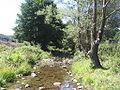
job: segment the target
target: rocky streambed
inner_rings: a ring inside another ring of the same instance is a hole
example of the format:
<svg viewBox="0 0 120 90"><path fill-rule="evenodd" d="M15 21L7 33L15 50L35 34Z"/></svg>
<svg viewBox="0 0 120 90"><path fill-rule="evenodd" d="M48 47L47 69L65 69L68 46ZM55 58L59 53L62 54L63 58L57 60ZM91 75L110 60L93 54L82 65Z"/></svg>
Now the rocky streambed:
<svg viewBox="0 0 120 90"><path fill-rule="evenodd" d="M56 58L53 58L49 59L45 59L38 62L37 63L33 68L29 76L18 75L18 80L14 83L9 84L10 88L8 89L7 90L88 90L84 85L80 83L75 79L74 78L73 79L74 75L70 70L70 66L73 62L72 60L66 59ZM0 89L2 90L6 90L7 89Z"/></svg>

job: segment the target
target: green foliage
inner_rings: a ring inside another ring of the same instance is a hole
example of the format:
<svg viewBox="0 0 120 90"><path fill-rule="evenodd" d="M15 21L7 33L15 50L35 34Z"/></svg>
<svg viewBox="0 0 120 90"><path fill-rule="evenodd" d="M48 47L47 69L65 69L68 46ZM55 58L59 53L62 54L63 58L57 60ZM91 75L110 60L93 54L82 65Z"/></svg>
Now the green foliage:
<svg viewBox="0 0 120 90"><path fill-rule="evenodd" d="M114 44L110 44L104 43L102 44L101 44L99 48L100 48L99 54L101 62L103 66L104 67L108 69L93 69L91 65L92 65L90 59L86 58L85 58L84 54L83 54L80 52L76 52L74 57L74 61L75 59L76 61L72 66L72 70L75 74L75 76L80 82L85 83L85 84L90 86L91 87L96 90L118 90L120 89L119 84L120 86L120 80L119 82L120 76L119 78L120 68L120 61L119 57L120 53L119 49L115 48L120 46L117 44L118 45Z"/></svg>
<svg viewBox="0 0 120 90"><path fill-rule="evenodd" d="M21 72L24 76L25 75L29 74L30 71L29 71L31 68L31 66L26 62L22 63L21 64L18 68L16 72L17 74L21 74Z"/></svg>
<svg viewBox="0 0 120 90"><path fill-rule="evenodd" d="M120 43L120 31L118 31L115 35L114 39L119 41Z"/></svg>
<svg viewBox="0 0 120 90"><path fill-rule="evenodd" d="M0 78L0 86L3 86L6 82L7 81L3 80L3 78Z"/></svg>
<svg viewBox="0 0 120 90"><path fill-rule="evenodd" d="M79 50L74 53L74 58L73 59L77 61L81 60L85 58L86 58L84 53L79 51Z"/></svg>
<svg viewBox="0 0 120 90"><path fill-rule="evenodd" d="M39 60L46 58L48 58L52 55L47 52L45 52L38 47L29 45L27 44L29 46L22 46L14 48L8 47L9 46L0 45L0 53L1 51L0 58L0 86L4 85L7 82L13 82L16 78L15 76L18 74L28 75L33 64L34 65L38 59Z"/></svg>
<svg viewBox="0 0 120 90"><path fill-rule="evenodd" d="M30 43L26 41L25 41L22 43L26 46L30 46Z"/></svg>
<svg viewBox="0 0 120 90"><path fill-rule="evenodd" d="M99 49L99 54L102 55L116 56L119 57L120 53L120 44L110 44L107 42L100 44Z"/></svg>
<svg viewBox="0 0 120 90"><path fill-rule="evenodd" d="M37 56L39 57L37 58L42 59L46 59L50 57L51 56L50 53L44 52L43 52Z"/></svg>
<svg viewBox="0 0 120 90"><path fill-rule="evenodd" d="M6 58L9 60L7 61L13 62L19 65L20 64L25 61L25 59L24 55L23 55L20 53L13 53L9 56L11 57Z"/></svg>
<svg viewBox="0 0 120 90"><path fill-rule="evenodd" d="M114 38L117 33L118 32L120 31L116 30L112 29L114 30L108 29L107 28L104 32L103 37L103 41L110 40L110 39L114 39ZM115 40L117 40L116 38Z"/></svg>
<svg viewBox="0 0 120 90"><path fill-rule="evenodd" d="M20 40L24 40L27 41L31 43L38 44L38 43L41 44L41 48L45 50L46 50L48 45L55 45L56 47L60 47L62 42L61 42L63 38L64 32L63 33L62 28L65 26L63 25L61 20L56 18L57 14L57 10L56 6L53 2L52 0L26 0L25 3L22 3L21 8L21 14L18 14L18 18L16 22L18 25L18 26L14 28L15 32L14 36L16 36L14 37Z"/></svg>
<svg viewBox="0 0 120 90"><path fill-rule="evenodd" d="M62 42L63 44L63 48L66 50L71 49L71 51L74 51L75 49L75 39L74 41L76 33L74 30L75 30L75 25L71 23L73 22L68 22L66 25L66 28L64 30L65 34L64 38Z"/></svg>
<svg viewBox="0 0 120 90"><path fill-rule="evenodd" d="M1 81L3 78L3 81L9 82L13 82L15 79L15 70L11 67L5 67L1 69L0 68L0 73Z"/></svg>

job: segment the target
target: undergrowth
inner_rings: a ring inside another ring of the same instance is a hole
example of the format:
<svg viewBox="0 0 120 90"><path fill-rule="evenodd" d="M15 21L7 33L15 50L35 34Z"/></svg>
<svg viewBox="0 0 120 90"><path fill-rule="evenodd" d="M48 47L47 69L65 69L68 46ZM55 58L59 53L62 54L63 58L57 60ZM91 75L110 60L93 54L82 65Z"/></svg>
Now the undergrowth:
<svg viewBox="0 0 120 90"><path fill-rule="evenodd" d="M26 44L24 45L23 45L19 47L13 48L14 47L9 47L4 45L0 45L0 54L1 52L0 57L0 86L2 86L7 82L14 82L16 79L16 75L19 74L27 75L29 72L32 66L33 65L35 64L37 60L41 60L45 58L49 58L51 56L50 53L46 52L42 50L39 47L35 46L31 46L30 44Z"/></svg>
<svg viewBox="0 0 120 90"><path fill-rule="evenodd" d="M103 67L107 69L103 70L105 69L94 69L92 68L92 64L89 58L85 57L83 53L78 51L75 53L74 60L76 60L76 62L72 65L72 69L75 74L75 76L80 82L84 83L90 87L91 87L96 90L120 90L120 46L117 44L113 45L112 43L111 45L104 43L105 44L101 44L99 48L99 54L101 62Z"/></svg>

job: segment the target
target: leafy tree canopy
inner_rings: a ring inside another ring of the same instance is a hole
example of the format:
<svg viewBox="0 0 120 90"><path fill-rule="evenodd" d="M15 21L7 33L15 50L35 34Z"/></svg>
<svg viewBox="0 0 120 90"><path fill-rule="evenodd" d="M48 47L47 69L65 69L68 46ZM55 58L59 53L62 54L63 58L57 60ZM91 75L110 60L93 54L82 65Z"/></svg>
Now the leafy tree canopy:
<svg viewBox="0 0 120 90"><path fill-rule="evenodd" d="M62 30L64 27L61 20L57 18L57 10L56 6L52 0L26 0L25 3L22 3L21 8L21 14L18 14L18 19L16 20L17 26L14 28L15 32L15 38L20 39L18 40L23 40L28 41L35 44L41 44L42 48L43 49L47 49L47 46L50 45L56 45L54 46L59 47L61 46L61 42L63 38L64 32Z"/></svg>

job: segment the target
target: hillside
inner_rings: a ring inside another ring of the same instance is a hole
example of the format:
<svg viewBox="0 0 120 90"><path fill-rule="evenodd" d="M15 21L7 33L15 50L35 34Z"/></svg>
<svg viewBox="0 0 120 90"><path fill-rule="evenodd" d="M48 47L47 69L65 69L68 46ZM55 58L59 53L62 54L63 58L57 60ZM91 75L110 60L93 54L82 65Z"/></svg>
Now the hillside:
<svg viewBox="0 0 120 90"><path fill-rule="evenodd" d="M0 40L3 41L12 41L13 39L9 36L1 34L0 35Z"/></svg>

